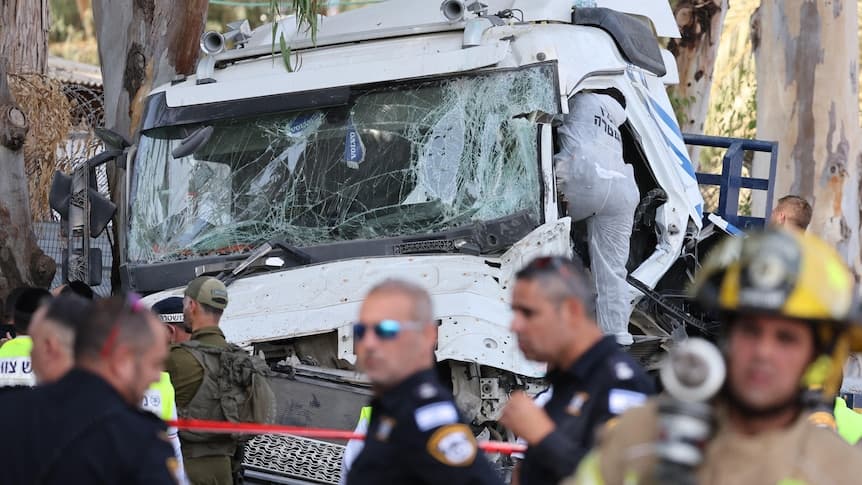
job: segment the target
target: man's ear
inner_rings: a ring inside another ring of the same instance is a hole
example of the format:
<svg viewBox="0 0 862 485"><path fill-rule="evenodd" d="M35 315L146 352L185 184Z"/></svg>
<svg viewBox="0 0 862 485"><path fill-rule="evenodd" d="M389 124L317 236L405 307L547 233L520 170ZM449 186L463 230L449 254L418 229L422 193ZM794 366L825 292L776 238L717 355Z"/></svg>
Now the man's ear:
<svg viewBox="0 0 862 485"><path fill-rule="evenodd" d="M47 355L55 356L59 354L58 353L60 345L56 338L52 335L48 335L43 338L41 342L45 349Z"/></svg>
<svg viewBox="0 0 862 485"><path fill-rule="evenodd" d="M583 303L580 299L573 297L566 298L561 306L568 316L574 320L579 321L583 320L586 316L586 309Z"/></svg>
<svg viewBox="0 0 862 485"><path fill-rule="evenodd" d="M199 311L199 304L196 300L192 299L189 299L188 305L189 309L189 312L194 315L196 315Z"/></svg>
<svg viewBox="0 0 862 485"><path fill-rule="evenodd" d="M116 345L114 350L109 357L111 367L117 371L122 372L130 363L134 362L135 352L131 345L121 343Z"/></svg>

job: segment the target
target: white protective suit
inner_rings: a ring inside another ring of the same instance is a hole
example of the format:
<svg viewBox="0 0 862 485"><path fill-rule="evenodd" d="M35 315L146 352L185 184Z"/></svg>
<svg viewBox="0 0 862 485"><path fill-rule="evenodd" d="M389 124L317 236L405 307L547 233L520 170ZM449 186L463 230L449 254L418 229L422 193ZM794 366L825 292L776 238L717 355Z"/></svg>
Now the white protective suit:
<svg viewBox="0 0 862 485"><path fill-rule="evenodd" d="M591 268L595 286L597 320L604 333L615 336L620 345L629 345L634 341L627 328L632 309L630 287L626 281L628 256L634 215L640 196L631 165L625 164L619 128L626 120L625 109L612 96L592 93L578 93L569 100L569 113L558 130L561 151L554 158L559 190L566 196L569 217L575 221L586 220Z"/></svg>

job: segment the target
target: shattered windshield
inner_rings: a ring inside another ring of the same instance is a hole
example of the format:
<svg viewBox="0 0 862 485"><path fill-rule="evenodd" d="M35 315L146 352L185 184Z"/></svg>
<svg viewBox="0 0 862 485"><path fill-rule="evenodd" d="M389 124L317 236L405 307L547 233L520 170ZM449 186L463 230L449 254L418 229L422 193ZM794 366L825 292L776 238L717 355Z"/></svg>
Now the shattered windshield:
<svg viewBox="0 0 862 485"><path fill-rule="evenodd" d="M149 130L142 135L134 169L129 235L129 260L133 262L157 262L204 255L242 252L266 240L278 238L300 247L334 242L431 233L527 211L538 221L541 208L535 125L518 115L535 111L558 113L554 65L544 64L527 68L354 90L349 103L344 106ZM170 152L199 126L213 126L213 135L191 155L174 160Z"/></svg>

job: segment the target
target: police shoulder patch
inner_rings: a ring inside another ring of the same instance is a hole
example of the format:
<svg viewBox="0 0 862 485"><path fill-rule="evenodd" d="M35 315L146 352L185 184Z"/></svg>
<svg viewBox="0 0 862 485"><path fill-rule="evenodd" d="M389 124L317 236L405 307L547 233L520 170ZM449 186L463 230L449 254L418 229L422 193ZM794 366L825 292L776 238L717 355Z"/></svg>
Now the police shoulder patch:
<svg viewBox="0 0 862 485"><path fill-rule="evenodd" d="M440 401L417 408L414 413L415 422L419 430L423 432L445 425L459 422L458 412L453 403L446 401Z"/></svg>
<svg viewBox="0 0 862 485"><path fill-rule="evenodd" d="M427 450L434 459L448 466L465 467L473 463L477 454L478 447L475 439L468 425L458 423L444 426L434 432L427 442Z"/></svg>

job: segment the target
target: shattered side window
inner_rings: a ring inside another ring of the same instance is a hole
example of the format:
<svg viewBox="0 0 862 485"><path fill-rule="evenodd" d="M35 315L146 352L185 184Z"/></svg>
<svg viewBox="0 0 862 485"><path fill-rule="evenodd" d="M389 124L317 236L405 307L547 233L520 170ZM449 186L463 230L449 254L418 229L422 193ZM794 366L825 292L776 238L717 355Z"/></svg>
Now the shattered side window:
<svg viewBox="0 0 862 485"><path fill-rule="evenodd" d="M517 115L537 111L558 113L554 67L546 64L518 70L449 78L356 91L349 105L329 109L267 115L249 119L213 121L213 136L191 156L173 160L171 150L197 126L159 128L146 132L141 138L134 175L129 236L129 259L133 262L156 262L208 254L239 253L265 240L279 238L301 247L333 242L431 233L527 211L537 220L541 211L535 124Z"/></svg>

